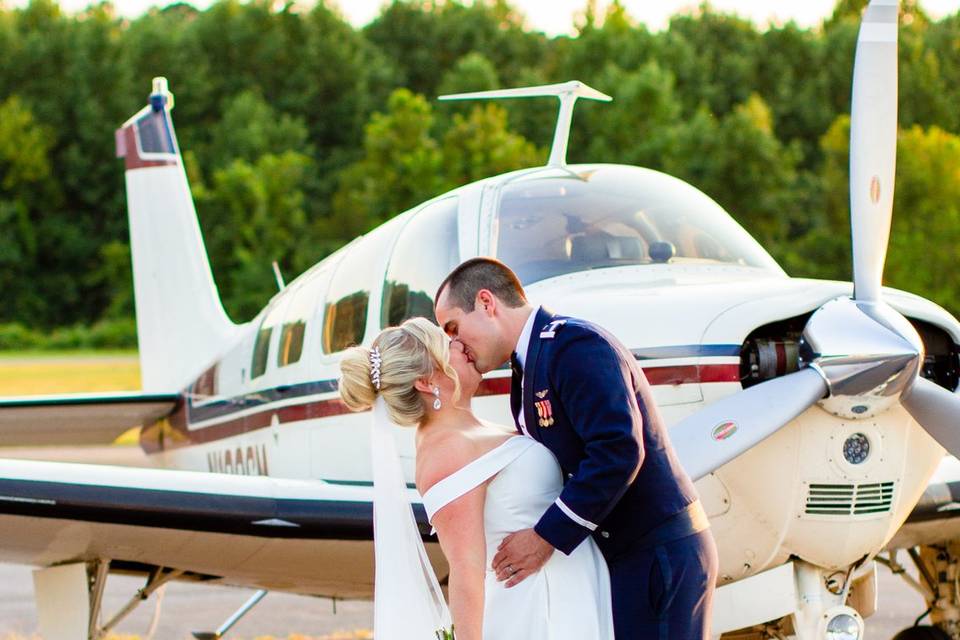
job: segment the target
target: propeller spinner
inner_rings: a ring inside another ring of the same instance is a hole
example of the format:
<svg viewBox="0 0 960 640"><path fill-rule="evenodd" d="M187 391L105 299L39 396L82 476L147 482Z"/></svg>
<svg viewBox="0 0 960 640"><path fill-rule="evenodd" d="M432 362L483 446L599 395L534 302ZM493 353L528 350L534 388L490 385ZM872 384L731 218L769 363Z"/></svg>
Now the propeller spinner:
<svg viewBox="0 0 960 640"><path fill-rule="evenodd" d="M882 301L882 277L889 236L893 203L897 126L897 58L898 0L872 0L863 16L856 52L851 113L850 172L851 216L854 298L837 298L826 303L812 315L803 332L800 358L806 367L797 372L756 385L721 400L675 425L671 431L678 456L695 481L767 438L816 402L831 413L850 419L866 418L881 412L899 402L924 429L953 455L960 456L960 397L919 376L924 355L923 342L910 322Z"/></svg>

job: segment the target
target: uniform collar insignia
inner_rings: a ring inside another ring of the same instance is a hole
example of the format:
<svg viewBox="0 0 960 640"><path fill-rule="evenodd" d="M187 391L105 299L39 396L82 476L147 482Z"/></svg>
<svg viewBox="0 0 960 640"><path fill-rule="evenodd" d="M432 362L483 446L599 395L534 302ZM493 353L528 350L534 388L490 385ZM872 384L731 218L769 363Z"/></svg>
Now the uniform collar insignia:
<svg viewBox="0 0 960 640"><path fill-rule="evenodd" d="M567 323L565 319L560 320L554 320L543 327L539 335L540 339L553 339L557 330Z"/></svg>

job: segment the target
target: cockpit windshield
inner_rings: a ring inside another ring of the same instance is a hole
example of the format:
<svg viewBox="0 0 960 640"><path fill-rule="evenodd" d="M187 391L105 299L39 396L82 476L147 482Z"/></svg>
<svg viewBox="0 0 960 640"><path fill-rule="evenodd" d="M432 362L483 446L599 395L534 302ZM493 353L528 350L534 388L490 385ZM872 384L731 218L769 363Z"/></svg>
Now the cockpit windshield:
<svg viewBox="0 0 960 640"><path fill-rule="evenodd" d="M502 191L497 227L496 256L515 270L525 284L568 273L614 266L661 264L722 264L743 266L782 272L773 259L718 204L687 183L655 171L627 166L602 165L574 171L552 171L526 176L506 185Z"/></svg>

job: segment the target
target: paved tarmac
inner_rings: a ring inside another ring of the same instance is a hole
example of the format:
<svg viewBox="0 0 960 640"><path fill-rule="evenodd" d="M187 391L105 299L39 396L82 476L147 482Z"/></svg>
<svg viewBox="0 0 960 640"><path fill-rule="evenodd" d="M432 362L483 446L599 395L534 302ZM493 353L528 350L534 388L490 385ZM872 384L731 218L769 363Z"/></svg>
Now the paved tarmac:
<svg viewBox="0 0 960 640"><path fill-rule="evenodd" d="M335 614L330 600L276 593L270 593L226 637L236 640L268 635L284 639L295 633L319 638L340 631L372 629L372 604L368 602L337 602ZM213 630L233 613L254 592L247 590L180 583L170 583L164 595L160 622L155 638L159 640L191 639L190 632L196 630ZM0 564L0 639L12 633L28 637L36 631L37 622L33 600L32 576L30 567ZM900 580L880 567L880 611L868 620L866 640L890 640L895 633L912 623L924 609L921 598ZM106 587L104 613L108 616L119 610L141 584L141 580L125 576L110 576ZM115 629L117 633L144 636L151 622L155 606L151 598Z"/></svg>

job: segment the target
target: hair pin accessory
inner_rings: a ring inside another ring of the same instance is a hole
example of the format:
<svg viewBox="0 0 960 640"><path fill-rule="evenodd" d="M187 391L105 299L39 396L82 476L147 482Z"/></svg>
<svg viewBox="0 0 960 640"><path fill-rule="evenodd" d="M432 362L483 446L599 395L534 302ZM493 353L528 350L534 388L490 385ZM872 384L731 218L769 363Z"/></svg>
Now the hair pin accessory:
<svg viewBox="0 0 960 640"><path fill-rule="evenodd" d="M381 372L380 370L382 362L381 354L378 347L374 347L370 353L370 358L371 372L370 374L372 383L378 392L381 388Z"/></svg>

